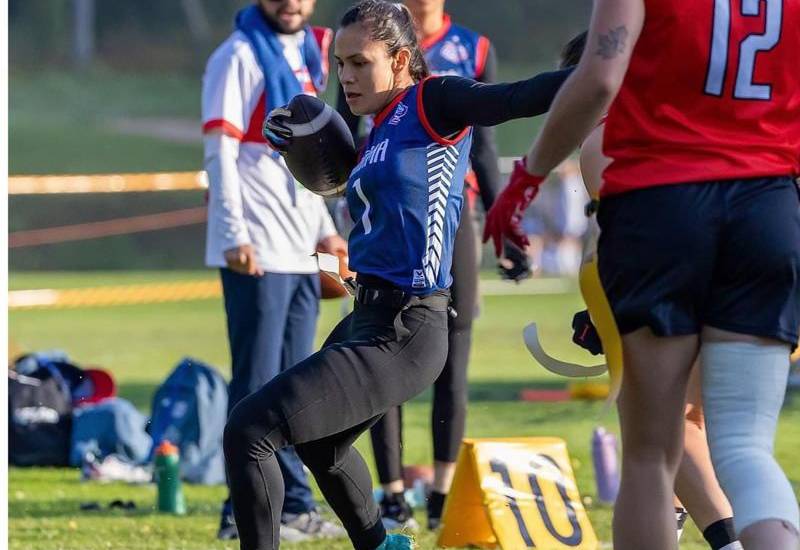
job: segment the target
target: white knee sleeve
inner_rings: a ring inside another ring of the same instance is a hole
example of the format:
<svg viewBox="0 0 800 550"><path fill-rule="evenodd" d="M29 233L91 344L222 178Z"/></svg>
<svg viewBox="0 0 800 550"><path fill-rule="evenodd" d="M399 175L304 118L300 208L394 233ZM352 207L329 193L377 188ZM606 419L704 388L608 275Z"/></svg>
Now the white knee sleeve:
<svg viewBox="0 0 800 550"><path fill-rule="evenodd" d="M773 456L773 448L778 416L784 399L789 368L789 353L787 347L778 345L769 346L736 342L704 343L701 349L703 397L709 446L716 475L734 510L734 524L737 534L750 525L766 519L785 520L800 530L800 513L797 500L787 478Z"/></svg>

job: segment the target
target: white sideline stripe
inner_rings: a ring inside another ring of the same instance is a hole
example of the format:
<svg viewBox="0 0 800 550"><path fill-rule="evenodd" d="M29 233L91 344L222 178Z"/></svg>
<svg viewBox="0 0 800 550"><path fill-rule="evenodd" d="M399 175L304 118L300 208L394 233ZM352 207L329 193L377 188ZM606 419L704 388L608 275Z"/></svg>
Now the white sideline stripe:
<svg viewBox="0 0 800 550"><path fill-rule="evenodd" d="M13 308L54 305L59 297L59 292L52 289L38 289L36 290L25 290L9 291L8 296L8 305L9 309Z"/></svg>

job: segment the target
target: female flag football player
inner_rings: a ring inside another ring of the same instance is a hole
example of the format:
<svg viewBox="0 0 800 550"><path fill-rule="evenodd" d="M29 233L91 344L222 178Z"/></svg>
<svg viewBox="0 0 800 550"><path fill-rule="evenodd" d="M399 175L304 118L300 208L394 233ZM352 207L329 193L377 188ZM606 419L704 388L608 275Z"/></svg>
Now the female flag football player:
<svg viewBox="0 0 800 550"><path fill-rule="evenodd" d="M434 466L432 490L427 499L428 527L433 530L439 525L446 495L452 482L458 451L465 432L468 391L467 374L472 338L472 326L476 314L478 297L479 245L474 222L474 204L479 194L484 209L488 211L500 189L500 176L493 128L478 126L473 129L470 166L464 186L465 200L453 247L451 298L456 315L449 318L448 351L444 369L433 385L433 401L431 420ZM487 38L469 29L453 23L445 10L445 0L403 0L415 19L419 43L431 74L436 76L451 75L461 76L488 83L496 81L496 59L493 47ZM400 406L389 410L370 430L378 476L385 494L380 504L384 524L390 529L403 527L413 529L417 527L411 508L404 499L402 452L402 414ZM518 280L531 275L526 253L512 246L506 246L500 272L505 279ZM361 118L351 112L341 92L336 106L356 136ZM369 117L363 117L365 127L369 127L372 121Z"/></svg>
<svg viewBox="0 0 800 550"><path fill-rule="evenodd" d="M346 192L351 216L356 222L349 238L350 267L359 274L355 310L335 328L320 351L280 375L238 404L230 414L223 439L235 518L243 550L278 548L281 502L283 498L282 478L274 453L290 444L314 475L324 495L343 524L356 550L410 548L410 538L404 535L387 535L372 495L369 469L351 444L389 408L398 406L431 385L443 368L447 352L448 303L453 242L461 211L463 182L468 163L472 124L491 125L544 113L569 71L547 73L513 84L482 84L457 76L426 78L428 71L417 40L412 17L406 7L378 0L367 0L346 11L336 37L335 49L340 79L350 108L357 115L376 114L375 123L360 160L351 173Z"/></svg>
<svg viewBox="0 0 800 550"><path fill-rule="evenodd" d="M619 403L623 442L622 484L614 515L614 542L618 548L675 549L671 495L683 447L683 410L691 365L700 354L703 398L711 457L717 477L734 510L734 527L745 549L796 549L798 545L798 504L788 480L773 457L774 436L787 382L790 349L797 344L800 321L800 193L794 179L800 172L800 77L794 60L800 48L800 1L762 1L596 0L586 53L558 96L541 133L488 216L485 237L523 239L518 226L519 212L530 202L543 178L589 134L609 106L602 151L613 160L604 172L598 219L601 229L598 252L599 273L623 339L625 369Z"/></svg>
<svg viewBox="0 0 800 550"><path fill-rule="evenodd" d="M676 518L679 539L688 512L708 543L711 550L734 550L742 549L734 534L731 506L718 484L710 460L702 404L699 367L696 362L692 369L688 386L685 416L684 452L676 475L675 492L681 501L676 501ZM590 263L596 262L596 239L592 240L587 246L581 273L581 285L592 319L572 324L576 331L575 342L595 353L601 353L603 347L621 347L619 334L613 322L603 332L602 343L592 323L595 319L604 320L613 315L608 311L607 301L586 295L598 287L602 291L596 269L591 269ZM611 161L603 154L602 149L605 122L604 117L581 145L580 154L581 173L591 202L587 207L587 216L594 216L602 181L602 172ZM570 41L564 48L561 55L561 68L577 65L584 50L587 32L583 32ZM594 278L596 282L586 285L586 277ZM593 347L586 342L598 342ZM607 355L608 362L614 360ZM583 318L578 314L576 320Z"/></svg>

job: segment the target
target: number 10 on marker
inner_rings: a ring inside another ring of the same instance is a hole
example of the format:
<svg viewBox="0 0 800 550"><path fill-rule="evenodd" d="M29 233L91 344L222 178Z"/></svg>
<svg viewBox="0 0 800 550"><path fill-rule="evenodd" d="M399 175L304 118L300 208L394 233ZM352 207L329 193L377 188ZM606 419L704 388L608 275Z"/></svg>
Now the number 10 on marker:
<svg viewBox="0 0 800 550"><path fill-rule="evenodd" d="M443 518L444 526L438 542L443 546L461 546L470 545L507 550L521 550L529 548L595 550L598 546L598 541L584 509L576 486L565 442L557 438L542 437L538 438L489 439L465 440L460 453L455 477Z"/></svg>

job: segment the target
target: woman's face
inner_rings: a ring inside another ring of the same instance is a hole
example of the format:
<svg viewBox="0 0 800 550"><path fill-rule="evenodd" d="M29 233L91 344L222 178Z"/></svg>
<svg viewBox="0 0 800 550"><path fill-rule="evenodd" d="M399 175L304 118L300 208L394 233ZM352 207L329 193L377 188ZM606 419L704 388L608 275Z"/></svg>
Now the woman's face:
<svg viewBox="0 0 800 550"><path fill-rule="evenodd" d="M338 67L338 76L350 110L356 115L366 115L378 113L392 100L398 89L404 88L414 83L408 73L408 61L411 54L403 48L394 56L390 56L384 43L370 39L368 30L360 23L355 23L338 30L336 35L334 53Z"/></svg>

